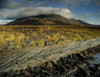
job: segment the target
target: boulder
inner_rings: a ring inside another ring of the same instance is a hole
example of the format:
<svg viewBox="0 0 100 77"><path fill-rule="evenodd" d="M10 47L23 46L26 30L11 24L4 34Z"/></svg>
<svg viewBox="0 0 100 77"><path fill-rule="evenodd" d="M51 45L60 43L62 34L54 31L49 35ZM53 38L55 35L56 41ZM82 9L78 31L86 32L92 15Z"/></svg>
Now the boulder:
<svg viewBox="0 0 100 77"><path fill-rule="evenodd" d="M43 45L48 46L53 44L53 43L49 41L45 41L45 44Z"/></svg>
<svg viewBox="0 0 100 77"><path fill-rule="evenodd" d="M2 47L0 47L0 52L3 52L4 50L4 48Z"/></svg>

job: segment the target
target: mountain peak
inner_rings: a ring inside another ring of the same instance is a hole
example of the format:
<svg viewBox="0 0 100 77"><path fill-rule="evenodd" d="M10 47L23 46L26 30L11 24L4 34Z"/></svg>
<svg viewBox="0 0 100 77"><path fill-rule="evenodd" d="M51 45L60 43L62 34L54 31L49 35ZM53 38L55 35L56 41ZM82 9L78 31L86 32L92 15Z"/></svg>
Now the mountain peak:
<svg viewBox="0 0 100 77"><path fill-rule="evenodd" d="M63 17L57 14L39 14L41 15L27 17L21 18L11 22L6 25L79 25L84 24L76 20L75 22L75 20L71 20Z"/></svg>
<svg viewBox="0 0 100 77"><path fill-rule="evenodd" d="M33 16L34 17L42 18L46 18L57 17L62 17L60 15L56 14L39 14L41 15Z"/></svg>

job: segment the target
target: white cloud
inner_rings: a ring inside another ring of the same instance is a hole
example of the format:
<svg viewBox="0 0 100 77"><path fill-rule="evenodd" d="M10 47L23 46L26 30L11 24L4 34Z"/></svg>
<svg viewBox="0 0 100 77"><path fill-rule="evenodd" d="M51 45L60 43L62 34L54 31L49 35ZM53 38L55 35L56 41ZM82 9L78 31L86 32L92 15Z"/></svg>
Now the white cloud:
<svg viewBox="0 0 100 77"><path fill-rule="evenodd" d="M3 25L8 23L9 22L14 21L12 20L0 20L0 25Z"/></svg>
<svg viewBox="0 0 100 77"><path fill-rule="evenodd" d="M92 15L87 13L87 14L82 15L84 16L79 17L80 20L83 20L88 17L91 17Z"/></svg>
<svg viewBox="0 0 100 77"><path fill-rule="evenodd" d="M42 14L58 14L67 18L75 18L75 15L72 13L71 12L69 9L63 8L59 8L45 7L26 7L28 8L23 8L17 9L10 11L12 10L9 11L8 9L8 12L5 12L0 16L4 19L16 19L24 17L32 16Z"/></svg>

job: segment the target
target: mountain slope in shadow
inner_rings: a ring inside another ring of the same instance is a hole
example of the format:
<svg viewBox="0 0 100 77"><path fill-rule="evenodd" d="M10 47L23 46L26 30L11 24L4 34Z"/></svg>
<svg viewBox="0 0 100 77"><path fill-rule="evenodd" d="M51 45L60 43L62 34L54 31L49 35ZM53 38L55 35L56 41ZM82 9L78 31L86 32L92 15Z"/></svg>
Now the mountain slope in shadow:
<svg viewBox="0 0 100 77"><path fill-rule="evenodd" d="M17 19L14 21L8 23L7 25L86 25L88 24L84 22L83 24L83 21L79 20L76 20L68 19L56 14L42 14L40 15L34 16L26 17L18 19Z"/></svg>

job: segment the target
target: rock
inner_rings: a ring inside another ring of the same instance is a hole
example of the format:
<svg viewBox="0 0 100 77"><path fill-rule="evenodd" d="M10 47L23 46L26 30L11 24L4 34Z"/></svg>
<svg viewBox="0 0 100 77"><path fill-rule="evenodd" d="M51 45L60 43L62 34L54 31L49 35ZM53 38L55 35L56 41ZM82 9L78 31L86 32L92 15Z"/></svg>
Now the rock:
<svg viewBox="0 0 100 77"><path fill-rule="evenodd" d="M32 47L33 46L33 42L31 42L27 44L27 46Z"/></svg>
<svg viewBox="0 0 100 77"><path fill-rule="evenodd" d="M75 77L89 77L86 71L79 67L78 68L78 69L75 75Z"/></svg>
<svg viewBox="0 0 100 77"><path fill-rule="evenodd" d="M64 62L64 60L61 56L60 58L57 62L57 64L62 65L66 64Z"/></svg>
<svg viewBox="0 0 100 77"><path fill-rule="evenodd" d="M53 70L53 65L51 61L46 63L45 63L47 68L50 70Z"/></svg>
<svg viewBox="0 0 100 77"><path fill-rule="evenodd" d="M95 59L91 56L93 55L90 55L90 54L92 50L92 54L95 50L89 49L84 51L83 51L79 53L73 54L71 54L66 57L60 57L59 60L55 61L57 62L52 61L48 61L44 63L39 66L32 67L28 66L26 69L18 71L12 71L4 73L0 73L0 77L8 77L6 76L11 77L51 77L55 76L56 77L56 76L63 77L99 77L100 75L100 64L96 64L93 66L86 66L86 68L81 68L85 65L84 64L90 65L89 62L90 61ZM30 58L27 59L30 60ZM78 67L78 71L77 69Z"/></svg>
<svg viewBox="0 0 100 77"><path fill-rule="evenodd" d="M4 50L4 48L2 47L0 47L0 52L3 52Z"/></svg>
<svg viewBox="0 0 100 77"><path fill-rule="evenodd" d="M100 69L100 64L94 64L95 68L96 66L99 71Z"/></svg>
<svg viewBox="0 0 100 77"><path fill-rule="evenodd" d="M29 73L33 74L33 72L32 68L28 65L27 69L26 69Z"/></svg>
<svg viewBox="0 0 100 77"><path fill-rule="evenodd" d="M45 44L43 45L48 46L53 44L53 43L49 41L45 41Z"/></svg>
<svg viewBox="0 0 100 77"><path fill-rule="evenodd" d="M42 69L40 73L39 71L40 76L43 77L50 77L50 75L47 71L43 70Z"/></svg>
<svg viewBox="0 0 100 77"><path fill-rule="evenodd" d="M11 45L10 47L9 45L9 48L14 50L15 48L15 47Z"/></svg>
<svg viewBox="0 0 100 77"><path fill-rule="evenodd" d="M96 72L97 70L97 68L95 67L89 67L89 70L92 72Z"/></svg>
<svg viewBox="0 0 100 77"><path fill-rule="evenodd" d="M40 70L41 69L37 66L35 66L34 69L34 71L33 71L36 75L39 74Z"/></svg>
<svg viewBox="0 0 100 77"><path fill-rule="evenodd" d="M25 44L29 44L31 41L31 39L24 39Z"/></svg>
<svg viewBox="0 0 100 77"><path fill-rule="evenodd" d="M62 74L67 74L67 70L68 71L66 67L64 66L59 66L59 73Z"/></svg>
<svg viewBox="0 0 100 77"><path fill-rule="evenodd" d="M82 54L76 54L77 59L81 60L85 60L86 59L82 56L80 55Z"/></svg>
<svg viewBox="0 0 100 77"><path fill-rule="evenodd" d="M73 54L71 55L73 60L76 60L77 58L75 54Z"/></svg>
<svg viewBox="0 0 100 77"><path fill-rule="evenodd" d="M53 66L52 74L53 73L58 74L59 72L58 73L59 69L59 66L52 61L51 62Z"/></svg>
<svg viewBox="0 0 100 77"><path fill-rule="evenodd" d="M71 55L68 55L66 59L67 60L71 59Z"/></svg>

